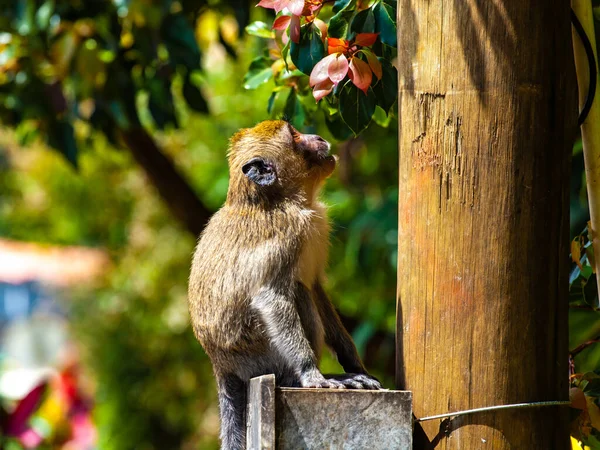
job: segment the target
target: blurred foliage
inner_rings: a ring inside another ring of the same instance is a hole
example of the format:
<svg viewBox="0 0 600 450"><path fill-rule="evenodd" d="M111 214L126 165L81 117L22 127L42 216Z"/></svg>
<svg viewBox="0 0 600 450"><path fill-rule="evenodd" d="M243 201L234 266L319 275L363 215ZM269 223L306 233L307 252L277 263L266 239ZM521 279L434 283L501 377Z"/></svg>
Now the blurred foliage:
<svg viewBox="0 0 600 450"><path fill-rule="evenodd" d="M234 54L233 43L237 40L238 29L247 23L250 5L249 0L236 0L224 2L201 0L0 0L0 119L6 125L17 127L19 137L23 145L39 133L50 146L59 150L72 164L77 165L78 143L75 134L75 125L82 122L88 126L82 130L93 129L104 133L112 144L119 143L119 131L140 125L139 113L148 112L156 128L177 127L179 122L173 103L173 95L177 91L192 110L208 113L208 104L201 87L201 67L203 55L198 41L205 37L206 31L197 24L204 14L218 15L216 36L227 50Z"/></svg>
<svg viewBox="0 0 600 450"><path fill-rule="evenodd" d="M571 384L570 395L572 416L574 416L571 425L571 436L577 441L592 449L596 449L600 448L600 371L595 371L582 374L574 374L571 378Z"/></svg>
<svg viewBox="0 0 600 450"><path fill-rule="evenodd" d="M218 425L216 391L209 362L188 326L186 291L190 260L195 241L181 224L175 223L127 152L114 150L103 134L91 130L88 136L75 134L80 148L79 168L76 173L59 155L47 151L45 142L34 136L23 146L18 145L19 130L0 133L0 236L40 242L87 245L106 248L114 262L98 286L82 286L66 304L87 368L97 382L94 416L99 429L100 447L108 449L216 448ZM325 199L331 206L333 229L329 277L327 289L341 311L361 322L353 335L361 352L375 330L394 331L397 191L397 131L393 124L388 130L372 126L362 137L333 147L340 158L338 170L326 186ZM241 127L248 127L268 117L263 99L269 96L268 85L249 92L242 89L243 70L263 44L252 36L239 44L240 59L229 58L217 35L198 41L205 57L204 88L212 115L196 115L176 88L174 102L181 128L154 133L158 141L196 188L205 204L215 211L224 200L229 180L225 155L229 137ZM385 361L378 361L379 367L370 367L391 388L393 379L385 373ZM333 372L342 370L330 356L323 361L323 371ZM218 24L218 17L207 14L201 19L203 24ZM153 128L152 116L141 113L141 122ZM325 126L313 130L332 140ZM385 350L393 359L393 347Z"/></svg>
<svg viewBox="0 0 600 450"><path fill-rule="evenodd" d="M591 227L589 223L586 229L571 241L571 257L573 265L569 280L570 334L570 351L569 355L570 377L570 398L572 403L571 434L577 441L592 448L599 448L600 442L600 358L600 306L598 296L597 275L594 270L595 264L595 256L592 244Z"/></svg>

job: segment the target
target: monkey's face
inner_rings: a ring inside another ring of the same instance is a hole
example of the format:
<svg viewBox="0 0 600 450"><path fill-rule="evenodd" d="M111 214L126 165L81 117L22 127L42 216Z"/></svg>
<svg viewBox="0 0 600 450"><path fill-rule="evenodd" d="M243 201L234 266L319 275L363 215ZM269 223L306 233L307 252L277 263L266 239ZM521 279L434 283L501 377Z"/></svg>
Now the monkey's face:
<svg viewBox="0 0 600 450"><path fill-rule="evenodd" d="M276 192L285 196L290 195L303 189L308 197L314 197L321 184L335 170L336 158L329 154L330 144L318 135L302 134L286 121L275 120L262 122L253 128L240 131L232 138L229 155L231 188L270 193Z"/></svg>

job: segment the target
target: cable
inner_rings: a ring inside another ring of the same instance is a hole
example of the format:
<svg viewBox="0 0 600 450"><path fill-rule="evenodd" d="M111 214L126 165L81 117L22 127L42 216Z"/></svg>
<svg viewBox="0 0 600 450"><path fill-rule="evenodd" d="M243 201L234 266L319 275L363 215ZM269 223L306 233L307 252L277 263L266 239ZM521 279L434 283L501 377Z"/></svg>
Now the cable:
<svg viewBox="0 0 600 450"><path fill-rule="evenodd" d="M492 406L454 412L455 413L448 413L425 417L415 420L415 422L421 422L438 419L448 418L463 415L473 414L475 413L508 409L518 409L539 407L552 406L566 406L572 403L569 401L548 401L544 402L534 402Z"/></svg>
<svg viewBox="0 0 600 450"><path fill-rule="evenodd" d="M582 42L588 60L589 72L589 77L590 83L589 88L584 105L579 115L578 121L578 125L581 126L588 116L594 100L597 86L597 66L596 61L591 43L581 23L572 9L571 10L571 22Z"/></svg>

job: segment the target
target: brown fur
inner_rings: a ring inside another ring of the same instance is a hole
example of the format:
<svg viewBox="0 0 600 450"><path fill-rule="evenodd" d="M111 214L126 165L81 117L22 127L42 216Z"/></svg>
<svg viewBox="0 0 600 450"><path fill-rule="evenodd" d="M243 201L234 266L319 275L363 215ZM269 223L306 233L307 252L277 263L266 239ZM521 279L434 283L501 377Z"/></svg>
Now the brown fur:
<svg viewBox="0 0 600 450"><path fill-rule="evenodd" d="M284 121L265 121L250 129L242 130L232 137L229 154L230 182L226 203L211 219L200 239L194 256L189 285L189 304L194 332L211 359L219 386L221 409L223 447L232 449L243 448L243 413L238 413L245 403L230 401L245 396L245 384L251 377L275 372L279 385L286 385L342 388L347 387L378 388L379 384L368 376L347 333L321 287L327 259L329 227L325 207L316 199L322 184L335 168L335 159L327 155L328 145L319 137L300 134ZM318 372L317 364L324 341L336 352L345 369L360 374L343 381L327 380ZM256 158L273 168L277 178L270 184L260 185L243 171Z"/></svg>

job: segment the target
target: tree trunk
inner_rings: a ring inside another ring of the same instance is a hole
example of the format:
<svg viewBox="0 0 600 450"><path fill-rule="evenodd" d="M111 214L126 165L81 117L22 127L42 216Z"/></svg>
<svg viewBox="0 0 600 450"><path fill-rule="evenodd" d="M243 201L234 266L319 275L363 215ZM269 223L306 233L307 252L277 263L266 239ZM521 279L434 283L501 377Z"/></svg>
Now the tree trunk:
<svg viewBox="0 0 600 450"><path fill-rule="evenodd" d="M193 235L198 236L208 221L212 213L204 205L187 182L176 169L171 161L158 147L154 141L142 127L122 131L122 137L137 162L142 168L175 218L181 222Z"/></svg>
<svg viewBox="0 0 600 450"><path fill-rule="evenodd" d="M519 0L400 0L398 4L399 56L399 179L398 350L397 385L413 391L415 416L421 417L493 405L568 399L567 321L568 249L568 189L572 138L576 120L575 99L570 96L573 79L568 0L547 0L533 4ZM460 416L449 421L449 434L439 433L439 421L424 422L422 433L440 449L563 449L568 447L567 407L548 407Z"/></svg>

